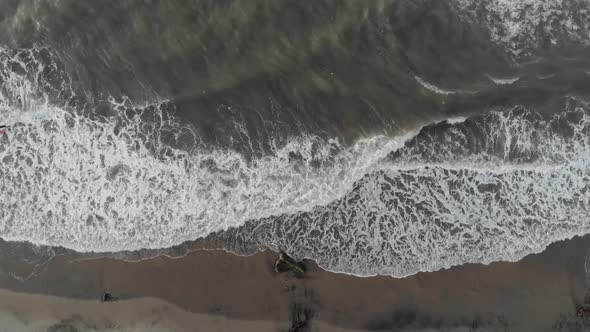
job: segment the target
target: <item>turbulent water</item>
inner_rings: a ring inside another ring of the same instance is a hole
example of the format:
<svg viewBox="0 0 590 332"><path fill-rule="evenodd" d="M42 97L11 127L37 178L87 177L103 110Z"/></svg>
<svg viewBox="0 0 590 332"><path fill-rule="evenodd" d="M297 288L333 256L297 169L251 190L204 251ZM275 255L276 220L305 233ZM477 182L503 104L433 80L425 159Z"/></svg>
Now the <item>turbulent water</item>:
<svg viewBox="0 0 590 332"><path fill-rule="evenodd" d="M186 1L181 5L126 1L109 6L71 1L1 2L0 67L0 121L10 126L0 140L0 237L5 240L68 248L84 253L161 249L203 238L213 238L227 250L247 255L265 247L285 250L298 258L311 258L328 270L363 275L383 274L401 276L467 263L517 260L556 241L590 233L590 105L588 101L590 62L588 56L590 1L495 0L334 2L259 1L240 3L232 1Z"/></svg>

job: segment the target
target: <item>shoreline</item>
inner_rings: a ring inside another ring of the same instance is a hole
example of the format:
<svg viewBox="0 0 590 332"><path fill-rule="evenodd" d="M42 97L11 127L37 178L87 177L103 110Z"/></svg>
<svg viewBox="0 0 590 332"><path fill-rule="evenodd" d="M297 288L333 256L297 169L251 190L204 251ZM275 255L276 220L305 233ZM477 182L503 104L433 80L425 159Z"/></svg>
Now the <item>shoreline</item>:
<svg viewBox="0 0 590 332"><path fill-rule="evenodd" d="M268 250L252 256L239 256L220 250L203 250L193 251L182 257L171 258L162 256L135 262L127 262L111 258L82 259L67 254L56 256L23 281L10 276L6 267L18 267L26 271L26 263L6 256L0 256L0 288L25 294L54 296L99 303L100 294L106 290L122 300L114 303L121 305L146 298L153 298L168 302L191 313L217 316L237 321L263 321L275 324L293 323L296 316L309 316L310 326L317 324L351 330L413 330L430 328L512 330L550 331L561 325L570 329L584 323L575 314L577 305L581 305L587 293L584 264L590 243L590 235L552 244L543 253L530 255L518 262L495 262L488 265L468 264L434 272L424 272L405 278L395 278L387 276L361 277L324 271L311 261L304 261L307 271L304 278L274 272L274 263L278 255Z"/></svg>

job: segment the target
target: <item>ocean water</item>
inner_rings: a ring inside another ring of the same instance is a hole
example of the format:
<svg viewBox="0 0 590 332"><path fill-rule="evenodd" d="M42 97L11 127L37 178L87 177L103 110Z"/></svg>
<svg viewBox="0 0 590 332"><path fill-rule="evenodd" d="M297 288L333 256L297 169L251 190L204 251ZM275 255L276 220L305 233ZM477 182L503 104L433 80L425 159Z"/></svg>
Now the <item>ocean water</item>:
<svg viewBox="0 0 590 332"><path fill-rule="evenodd" d="M285 250L297 258L310 258L328 270L364 276L381 274L399 277L467 263L518 260L528 254L541 251L550 243L590 232L588 182L590 175L590 48L590 1L493 0L387 1L188 1L178 3L122 1L114 2L42 1L0 2L0 122L11 127L0 139L0 238L6 241L87 253L115 254L146 250L161 252L187 242L206 238L237 254L250 254L264 248Z"/></svg>

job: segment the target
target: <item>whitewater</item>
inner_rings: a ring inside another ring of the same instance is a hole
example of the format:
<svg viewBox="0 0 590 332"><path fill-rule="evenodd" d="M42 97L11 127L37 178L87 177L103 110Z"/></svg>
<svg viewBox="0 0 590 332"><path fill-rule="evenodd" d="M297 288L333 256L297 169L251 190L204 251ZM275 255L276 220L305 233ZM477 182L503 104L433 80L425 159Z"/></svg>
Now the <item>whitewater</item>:
<svg viewBox="0 0 590 332"><path fill-rule="evenodd" d="M24 49L0 48L0 122L10 127L0 138L0 237L5 240L68 248L83 253L105 253L166 248L214 235L225 250L247 255L264 248L287 251L297 259L310 258L327 270L363 276L386 275L401 277L424 271L434 271L460 264L518 260L529 254L539 252L554 242L590 233L590 149L590 106L584 97L566 94L563 103L549 113L520 105L488 108L458 117L439 116L410 128L401 128L394 134L368 134L347 145L338 138L304 132L263 142L249 137L246 123L235 120L231 128L245 151L265 151L248 154L221 145L209 144L196 128L174 116L174 101L162 97L146 103L123 97L82 95L57 59L64 56L48 48L36 47ZM489 37L515 59L531 56L537 48L571 42L588 43L590 6L586 1L455 1L467 20L476 20L478 12L491 33ZM412 75L417 89L441 99L465 94L476 95L477 89L449 89L417 74ZM507 89L527 82L527 77L509 73L488 73L480 78Z"/></svg>
<svg viewBox="0 0 590 332"><path fill-rule="evenodd" d="M249 159L229 149L204 149L192 127L180 124L162 110L166 102L143 106L132 105L131 101L108 99L117 117L89 117L67 103L56 105L43 89L45 65L35 59L35 50L2 50L0 116L11 126L0 147L0 212L0 230L3 239L70 248L82 252L107 252L169 247L223 230L234 229L257 245L287 250L297 257L311 258L327 269L361 275L386 274L401 276L472 262L488 263L499 260L517 260L530 253L540 251L553 242L589 232L589 179L590 116L586 102L572 97L562 111L548 119L530 110L517 108L427 125L395 137L378 136L361 139L347 147L334 140L311 135L292 138L265 156ZM191 148L173 147L175 140L191 141ZM240 251L229 239L226 249Z"/></svg>
<svg viewBox="0 0 590 332"><path fill-rule="evenodd" d="M68 107L51 105L38 83L45 68L32 54L39 50L4 50L0 56L4 60L1 75L3 83L0 116L12 126L0 149L2 184L2 238L14 241L31 241L38 244L63 246L80 251L115 251L165 247L201 237L213 232L241 225L244 221L282 214L309 210L315 206L329 203L349 190L354 182L375 167L386 154L404 141L379 136L361 140L350 148L341 146L336 139L324 140L312 135L292 138L284 146L274 148L272 155L249 161L239 153L226 149L207 150L197 143L200 139L193 130L166 117L162 109L166 102L145 106L134 105L128 100L109 102L118 115L115 119L91 119ZM169 139L189 141L191 149L177 149L162 141L167 134ZM242 124L236 123L237 131Z"/></svg>

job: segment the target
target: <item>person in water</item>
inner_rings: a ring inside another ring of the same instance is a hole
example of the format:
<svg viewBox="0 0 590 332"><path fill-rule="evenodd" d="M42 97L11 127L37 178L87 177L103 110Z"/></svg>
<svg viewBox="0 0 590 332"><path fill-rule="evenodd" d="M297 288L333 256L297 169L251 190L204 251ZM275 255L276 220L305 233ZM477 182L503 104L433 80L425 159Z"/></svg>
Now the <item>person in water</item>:
<svg viewBox="0 0 590 332"><path fill-rule="evenodd" d="M7 126L5 125L0 125L0 135L4 134L5 133L6 133Z"/></svg>

